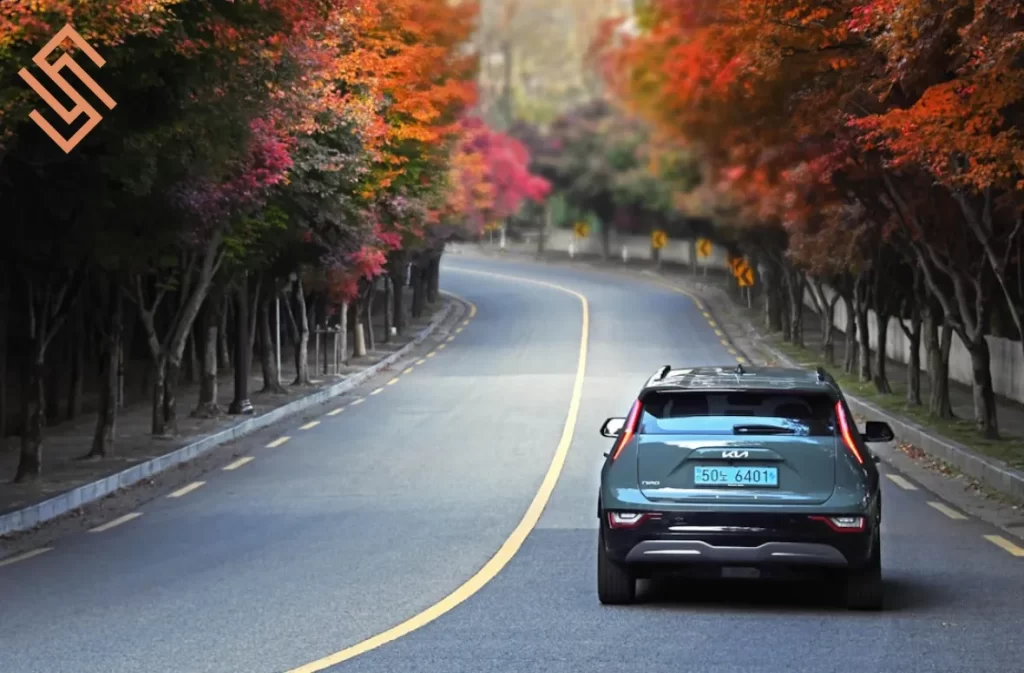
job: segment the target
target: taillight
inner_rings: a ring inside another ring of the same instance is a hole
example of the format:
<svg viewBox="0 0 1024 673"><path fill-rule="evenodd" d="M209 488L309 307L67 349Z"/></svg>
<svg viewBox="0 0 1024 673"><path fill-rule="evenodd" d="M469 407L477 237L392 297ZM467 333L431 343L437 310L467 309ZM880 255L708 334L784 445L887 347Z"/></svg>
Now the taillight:
<svg viewBox="0 0 1024 673"><path fill-rule="evenodd" d="M850 533L863 532L865 528L865 521L864 517L857 517L843 516L837 517L815 516L811 516L810 519L823 522L830 527L833 531L843 533Z"/></svg>
<svg viewBox="0 0 1024 673"><path fill-rule="evenodd" d="M860 464L864 465L864 460L852 436L849 420L846 415L845 410L841 402L837 402L835 406L836 415L838 420L841 437L844 444Z"/></svg>
<svg viewBox="0 0 1024 673"><path fill-rule="evenodd" d="M660 513L622 512L608 512L609 527L614 529L631 528L635 528L647 520L660 518Z"/></svg>
<svg viewBox="0 0 1024 673"><path fill-rule="evenodd" d="M642 404L638 399L632 406L622 431L619 437L614 449L611 454L611 461L616 460L622 450L629 442L637 431L642 411Z"/></svg>

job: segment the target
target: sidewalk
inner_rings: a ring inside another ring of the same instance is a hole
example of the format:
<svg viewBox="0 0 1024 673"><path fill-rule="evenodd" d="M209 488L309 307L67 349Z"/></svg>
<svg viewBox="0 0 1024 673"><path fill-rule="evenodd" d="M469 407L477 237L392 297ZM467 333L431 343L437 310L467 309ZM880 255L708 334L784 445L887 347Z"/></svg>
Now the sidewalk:
<svg viewBox="0 0 1024 673"><path fill-rule="evenodd" d="M928 418L927 407L908 407L905 402L907 366L887 359L887 375L893 392L887 396L877 393L873 383L863 384L842 372L841 361L845 346L845 334L836 329L834 337L838 366L827 365L820 354L822 338L818 316L807 306L804 313L805 349L782 342L781 334L770 334L764 329L763 309L756 302L752 310L738 303L726 290L728 280L723 273L694 274L692 268L665 263L659 269L649 260L630 259L627 264L616 258L604 261L595 256L569 258L564 251L547 251L543 261L657 278L704 296L724 331L749 358L779 364L780 355L803 367L825 366L848 394L861 402L870 415L891 417L900 440L900 449L917 463L952 477L964 477L975 488L1015 503L1024 500L1024 430L1024 406L1002 397L998 399L998 418L1002 439L995 441L982 439L973 429L973 397L970 387L950 381L950 397L956 420L946 421ZM534 245L510 244L503 253L494 246L463 246L461 254L537 259ZM927 403L930 382L924 373L921 378L922 398Z"/></svg>
<svg viewBox="0 0 1024 673"><path fill-rule="evenodd" d="M284 394L260 393L263 383L258 355L254 357L249 387L254 414L245 416L229 416L226 411L233 397L233 374L220 375L218 383L218 404L225 413L216 418L195 418L190 415L198 400L198 385L183 383L178 392L178 435L173 438L154 438L150 433L150 404L144 399L135 401L119 411L113 457L100 460L82 460L90 448L95 425L95 413L86 413L78 420L47 428L44 436L43 475L35 484L15 484L10 482L18 461L18 437L9 437L0 451L0 517L43 502L186 447L212 435L235 429L241 434L240 426L299 400L308 399L360 374L409 346L455 307L457 302L444 296L433 306L429 306L419 319L410 319L403 336L392 336L389 343L382 343L379 336L383 334L383 315L373 316L377 338L376 348L364 357L350 359L348 366L340 365L340 375L324 374L324 357L331 353L332 343L321 338L319 369L315 364L314 334L310 336L309 361L312 386L291 386L295 376L294 358L289 344L283 343L281 381L287 390ZM198 450L197 454L231 440L227 438ZM4 538L4 527L0 525L0 539ZM410 295L405 306L412 305ZM327 369L334 369L332 359Z"/></svg>

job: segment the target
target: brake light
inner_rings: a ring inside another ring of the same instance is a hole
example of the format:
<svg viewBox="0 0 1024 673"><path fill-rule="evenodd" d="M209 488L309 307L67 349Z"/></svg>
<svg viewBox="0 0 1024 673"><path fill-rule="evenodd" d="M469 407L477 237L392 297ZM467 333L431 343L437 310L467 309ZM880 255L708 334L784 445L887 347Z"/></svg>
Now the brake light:
<svg viewBox="0 0 1024 673"><path fill-rule="evenodd" d="M660 513L622 512L608 512L609 527L613 529L634 528L646 521L652 519L660 519Z"/></svg>
<svg viewBox="0 0 1024 673"><path fill-rule="evenodd" d="M640 401L636 400L631 408L620 436L611 455L611 460L615 461L625 446L626 446L638 429L640 417L642 413L642 405Z"/></svg>
<svg viewBox="0 0 1024 673"><path fill-rule="evenodd" d="M846 447L854 456L860 465L864 465L864 460L853 438L851 431L850 423L843 406L841 402L837 402L835 408L842 440Z"/></svg>
<svg viewBox="0 0 1024 673"><path fill-rule="evenodd" d="M811 516L810 519L823 522L835 532L844 533L850 533L863 532L865 529L865 521L864 517L855 517L843 516L837 517L815 516Z"/></svg>

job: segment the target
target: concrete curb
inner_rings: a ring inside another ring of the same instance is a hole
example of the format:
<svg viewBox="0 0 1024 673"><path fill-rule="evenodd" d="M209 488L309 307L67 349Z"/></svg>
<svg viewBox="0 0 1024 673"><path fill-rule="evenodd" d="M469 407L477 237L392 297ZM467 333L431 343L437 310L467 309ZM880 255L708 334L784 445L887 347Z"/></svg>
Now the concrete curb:
<svg viewBox="0 0 1024 673"><path fill-rule="evenodd" d="M926 428L914 422L894 416L872 404L847 393L846 398L852 411L856 414L872 420L884 421L890 425L899 439L920 449L930 456L944 461L954 466L964 474L995 490L1019 500L1024 500L1024 472L1016 470L1002 462L976 453L969 448L947 439L929 434ZM773 347L758 334L759 347L764 349L779 361L793 367L800 367L797 363ZM888 457L882 452L878 452L884 460ZM715 288L716 293L722 290ZM745 353L749 359L750 353Z"/></svg>
<svg viewBox="0 0 1024 673"><path fill-rule="evenodd" d="M250 418L236 425L207 436L172 452L139 464L100 480L80 486L40 503L0 516L0 537L30 529L178 465L192 460L217 447L255 432L295 414L323 403L354 388L401 359L433 333L449 318L457 304L453 300L408 344L378 363L327 388L296 400L261 415Z"/></svg>
<svg viewBox="0 0 1024 673"><path fill-rule="evenodd" d="M999 492L1024 502L1024 472L1017 470L1002 462L979 454L956 442L930 434L927 429L911 421L896 417L863 400L847 394L847 400L852 411L861 417L888 422L899 439L913 445L932 457L949 463L966 475ZM718 310L719 300L732 307L733 301L721 288L698 283L694 288L690 279L675 279L651 270L605 269L581 257L576 260L533 260L543 264L555 264L561 266L583 266L591 270L648 277L687 285L687 291L698 294L708 292L717 296L715 301L704 300L704 307L714 318L719 325L725 325ZM751 326L747 337L757 343L757 347L771 354L774 358L788 366L799 367L794 361L778 351ZM477 256L495 258L531 258L528 253L511 252L496 254L480 251ZM749 361L754 362L749 350L738 345L733 335L724 329L728 342ZM882 452L876 452L887 462L893 462Z"/></svg>

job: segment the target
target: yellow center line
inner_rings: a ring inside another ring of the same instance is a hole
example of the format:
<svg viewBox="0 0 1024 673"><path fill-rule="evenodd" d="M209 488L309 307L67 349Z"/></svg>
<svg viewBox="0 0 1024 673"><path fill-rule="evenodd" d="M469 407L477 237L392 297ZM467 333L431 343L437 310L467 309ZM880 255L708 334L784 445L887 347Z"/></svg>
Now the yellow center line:
<svg viewBox="0 0 1024 673"><path fill-rule="evenodd" d="M402 374L408 374L412 372L414 368L413 366L410 366L403 371Z"/></svg>
<svg viewBox="0 0 1024 673"><path fill-rule="evenodd" d="M313 428L320 424L320 420L315 420L300 426L299 430L308 430Z"/></svg>
<svg viewBox="0 0 1024 673"><path fill-rule="evenodd" d="M959 512L939 502L929 501L927 504L951 519L958 520L965 520L968 518Z"/></svg>
<svg viewBox="0 0 1024 673"><path fill-rule="evenodd" d="M717 327L717 323L713 320L709 319L708 322L708 323L712 328L716 328Z"/></svg>
<svg viewBox="0 0 1024 673"><path fill-rule="evenodd" d="M1 561L0 562L0 567L4 567L22 561L27 560L36 556L40 555L53 549L52 547L43 547L20 554Z"/></svg>
<svg viewBox="0 0 1024 673"><path fill-rule="evenodd" d="M115 527L133 520L141 516L142 512L134 512L122 516L111 521L91 529L89 532L97 533L106 531Z"/></svg>
<svg viewBox="0 0 1024 673"><path fill-rule="evenodd" d="M572 443L581 404L586 367L589 337L590 318L588 301L582 294L562 286L536 280L479 271L459 270L461 272L491 276L549 287L569 294L577 298L581 304L582 324L577 367L566 420L554 455L538 491L519 523L499 549L476 574L442 600L416 615L384 632L313 662L293 669L287 673L317 673L395 640L432 622L467 600L498 575L514 557L538 522L558 481Z"/></svg>
<svg viewBox="0 0 1024 673"><path fill-rule="evenodd" d="M396 377L392 379L385 385L393 385L399 382L400 378Z"/></svg>
<svg viewBox="0 0 1024 673"><path fill-rule="evenodd" d="M704 317L710 321L712 318L712 317L708 312L704 311L702 313Z"/></svg>
<svg viewBox="0 0 1024 673"><path fill-rule="evenodd" d="M730 355L737 356L738 354L736 350L730 347L729 349L728 347L728 351Z"/></svg>
<svg viewBox="0 0 1024 673"><path fill-rule="evenodd" d="M414 364L419 365L421 365L425 363L426 361L425 359L421 358Z"/></svg>
<svg viewBox="0 0 1024 673"><path fill-rule="evenodd" d="M985 539L1000 547L1011 554L1016 557L1024 557L1024 548L1022 548L999 535L984 535Z"/></svg>
<svg viewBox="0 0 1024 673"><path fill-rule="evenodd" d="M887 473L885 476L902 489L910 491L917 490L916 486L901 476L899 475Z"/></svg>
<svg viewBox="0 0 1024 673"><path fill-rule="evenodd" d="M370 395L376 395L382 392L384 389L383 387L379 387L371 391Z"/></svg>
<svg viewBox="0 0 1024 673"><path fill-rule="evenodd" d="M344 411L344 407L340 407L326 413L327 416L334 416L339 414L343 412Z"/></svg>
<svg viewBox="0 0 1024 673"><path fill-rule="evenodd" d="M720 330L716 328L717 329L714 329L716 336L723 337L724 337L724 333Z"/></svg>
<svg viewBox="0 0 1024 673"><path fill-rule="evenodd" d="M441 350L445 348L447 344L440 344L437 348L437 350Z"/></svg>
<svg viewBox="0 0 1024 673"><path fill-rule="evenodd" d="M461 333L464 329L464 327L459 327L455 330L456 334Z"/></svg>
<svg viewBox="0 0 1024 673"><path fill-rule="evenodd" d="M737 359L738 363L742 364L747 362L746 359L740 356L736 356L736 361Z"/></svg>
<svg viewBox="0 0 1024 673"><path fill-rule="evenodd" d="M171 498L179 498L190 493L203 486L207 482L203 481L198 481L190 484L171 493L166 497Z"/></svg>
<svg viewBox="0 0 1024 673"><path fill-rule="evenodd" d="M267 444L265 448L276 448L284 444L290 440L290 436L283 436Z"/></svg>
<svg viewBox="0 0 1024 673"><path fill-rule="evenodd" d="M453 336L449 336L446 340L447 342L451 342L454 341L455 337Z"/></svg>
<svg viewBox="0 0 1024 673"><path fill-rule="evenodd" d="M243 457L239 459L222 468L225 471L232 471L237 469L251 462L255 458L251 457Z"/></svg>
<svg viewBox="0 0 1024 673"><path fill-rule="evenodd" d="M428 353L426 357L429 358L431 358L435 356L436 355L436 351L431 351L433 352Z"/></svg>
<svg viewBox="0 0 1024 673"><path fill-rule="evenodd" d="M365 398L358 398L351 402L349 406L354 406L363 403L365 400Z"/></svg>

